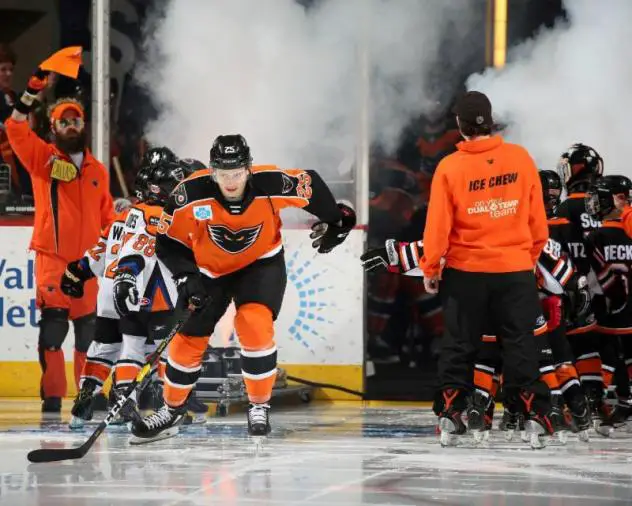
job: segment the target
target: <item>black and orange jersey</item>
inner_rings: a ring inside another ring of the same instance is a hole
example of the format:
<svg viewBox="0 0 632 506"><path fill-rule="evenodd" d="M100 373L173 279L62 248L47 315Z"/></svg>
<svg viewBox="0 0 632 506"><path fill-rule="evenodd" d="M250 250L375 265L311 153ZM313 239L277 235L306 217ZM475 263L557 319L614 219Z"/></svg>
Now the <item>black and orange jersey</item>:
<svg viewBox="0 0 632 506"><path fill-rule="evenodd" d="M287 207L303 208L325 222L332 223L341 220L342 214L330 190L318 174L312 170L282 169L272 165L253 167L244 198L238 202L226 201L208 170L197 171L174 189L161 217L158 238L158 256L174 274L199 271L210 277L217 277L237 271L260 259L272 257L282 251L280 210Z"/></svg>
<svg viewBox="0 0 632 506"><path fill-rule="evenodd" d="M632 240L626 233L620 220L605 220L601 227L589 233L587 240L587 251L606 301L605 314L600 314L598 318L598 329L605 333L618 334L632 334L632 294L630 288L630 273L632 269Z"/></svg>
<svg viewBox="0 0 632 506"><path fill-rule="evenodd" d="M130 208L125 223L123 244L120 250L118 258L118 269L127 269L136 276L136 285L140 295L138 311L156 312L173 310L177 299L177 290L170 271L156 256L156 235L158 226L163 210L162 206L139 203Z"/></svg>
<svg viewBox="0 0 632 506"><path fill-rule="evenodd" d="M601 226L600 222L589 215L586 209L585 202L585 193L571 193L566 200L559 205L556 210L556 217L568 220L571 232L566 232L568 240L567 245L570 253L575 263L582 273L586 274L589 269L590 262L587 255L584 241L588 234Z"/></svg>

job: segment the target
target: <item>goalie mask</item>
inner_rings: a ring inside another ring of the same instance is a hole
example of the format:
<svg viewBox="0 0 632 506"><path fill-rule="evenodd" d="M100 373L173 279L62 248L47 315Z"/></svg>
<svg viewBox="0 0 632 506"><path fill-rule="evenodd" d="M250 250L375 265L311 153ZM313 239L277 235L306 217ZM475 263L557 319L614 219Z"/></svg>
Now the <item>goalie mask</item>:
<svg viewBox="0 0 632 506"><path fill-rule="evenodd" d="M625 195L628 204L632 203L632 181L625 176L617 175L610 176L605 176L599 179L590 186L586 195L585 200L586 209L589 214L597 219L602 220L615 209L614 195Z"/></svg>
<svg viewBox="0 0 632 506"><path fill-rule="evenodd" d="M547 217L552 217L555 211L555 209L560 203L563 186L559 175L555 171L549 170L543 170L539 172L542 188L543 196Z"/></svg>
<svg viewBox="0 0 632 506"><path fill-rule="evenodd" d="M566 150L561 156L557 166L557 171L562 181L570 191L576 186L589 184L595 181L603 175L603 161L600 155L591 147L580 143L576 143Z"/></svg>

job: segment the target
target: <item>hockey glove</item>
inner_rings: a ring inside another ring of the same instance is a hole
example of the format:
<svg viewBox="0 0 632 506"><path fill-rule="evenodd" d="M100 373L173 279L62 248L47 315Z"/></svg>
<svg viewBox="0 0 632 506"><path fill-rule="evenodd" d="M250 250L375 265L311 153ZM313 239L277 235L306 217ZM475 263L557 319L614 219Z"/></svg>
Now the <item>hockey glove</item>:
<svg viewBox="0 0 632 506"><path fill-rule="evenodd" d="M566 288L565 294L566 300L565 306L568 314L568 323L583 324L590 315L591 309L591 298L585 275L576 278L572 278Z"/></svg>
<svg viewBox="0 0 632 506"><path fill-rule="evenodd" d="M117 270L114 280L114 286L113 290L114 294L114 303L116 311L122 317L126 316L134 309L138 307L139 303L139 295L136 283L136 277L130 270Z"/></svg>
<svg viewBox="0 0 632 506"><path fill-rule="evenodd" d="M541 302L541 304L547 323L548 330L552 331L558 328L562 322L562 300L560 296L554 295L544 298Z"/></svg>
<svg viewBox="0 0 632 506"><path fill-rule="evenodd" d="M364 269L368 272L378 268L383 268L393 273L401 273L405 274L419 267L419 260L423 254L423 241L418 241L410 243L404 242L399 242L392 239L386 240L384 248L375 248L367 251L361 257Z"/></svg>
<svg viewBox="0 0 632 506"><path fill-rule="evenodd" d="M312 232L309 238L314 239L312 246L320 253L328 253L344 241L356 223L356 215L353 209L339 202L338 206L342 214L342 219L335 223L327 223L320 221L316 223L312 226Z"/></svg>
<svg viewBox="0 0 632 506"><path fill-rule="evenodd" d="M30 78L28 82L27 87L20 99L15 105L15 109L22 114L28 115L32 108L38 94L45 89L50 72L38 68L38 69Z"/></svg>
<svg viewBox="0 0 632 506"><path fill-rule="evenodd" d="M195 310L202 308L208 297L205 288L203 284L201 275L198 273L184 273L174 277L174 280L178 291L179 301L185 307L191 307Z"/></svg>
<svg viewBox="0 0 632 506"><path fill-rule="evenodd" d="M81 298L84 294L84 283L88 280L95 276L94 275L89 266L88 260L85 258L68 263L64 273L61 278L60 286L61 292L72 298Z"/></svg>

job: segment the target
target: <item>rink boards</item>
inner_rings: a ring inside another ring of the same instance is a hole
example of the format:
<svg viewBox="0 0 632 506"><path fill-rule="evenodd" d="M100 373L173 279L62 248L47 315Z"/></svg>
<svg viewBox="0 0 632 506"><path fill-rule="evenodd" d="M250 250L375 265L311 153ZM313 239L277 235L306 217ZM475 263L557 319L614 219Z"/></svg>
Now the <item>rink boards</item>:
<svg viewBox="0 0 632 506"><path fill-rule="evenodd" d="M308 229L288 229L283 232L288 281L283 307L275 326L275 337L278 345L280 364L292 375L315 381L332 383L356 390L362 390L363 330L363 273L359 260L363 245L363 230L353 230L345 243L328 255L317 255L312 247ZM38 311L35 306L34 254L28 250L32 227L2 227L2 239L0 243L0 396L37 396L39 391L39 366L37 359ZM212 343L223 347L232 340L232 314L227 314L216 330ZM72 359L73 330L72 325L64 347L67 359ZM72 378L72 363L67 365L68 379ZM326 395L344 398L347 394L329 393Z"/></svg>

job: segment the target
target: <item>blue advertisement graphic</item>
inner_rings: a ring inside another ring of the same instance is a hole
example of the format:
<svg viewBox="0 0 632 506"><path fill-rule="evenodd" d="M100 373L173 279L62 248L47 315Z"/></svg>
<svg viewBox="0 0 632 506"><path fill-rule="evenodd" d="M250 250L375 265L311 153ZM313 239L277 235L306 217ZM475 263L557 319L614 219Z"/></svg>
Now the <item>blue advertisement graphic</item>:
<svg viewBox="0 0 632 506"><path fill-rule="evenodd" d="M36 327L38 318L35 298L34 261L29 259L26 265L15 265L11 263L11 259L0 258L0 327L9 327L22 328L27 326ZM28 300L28 304L21 302Z"/></svg>

